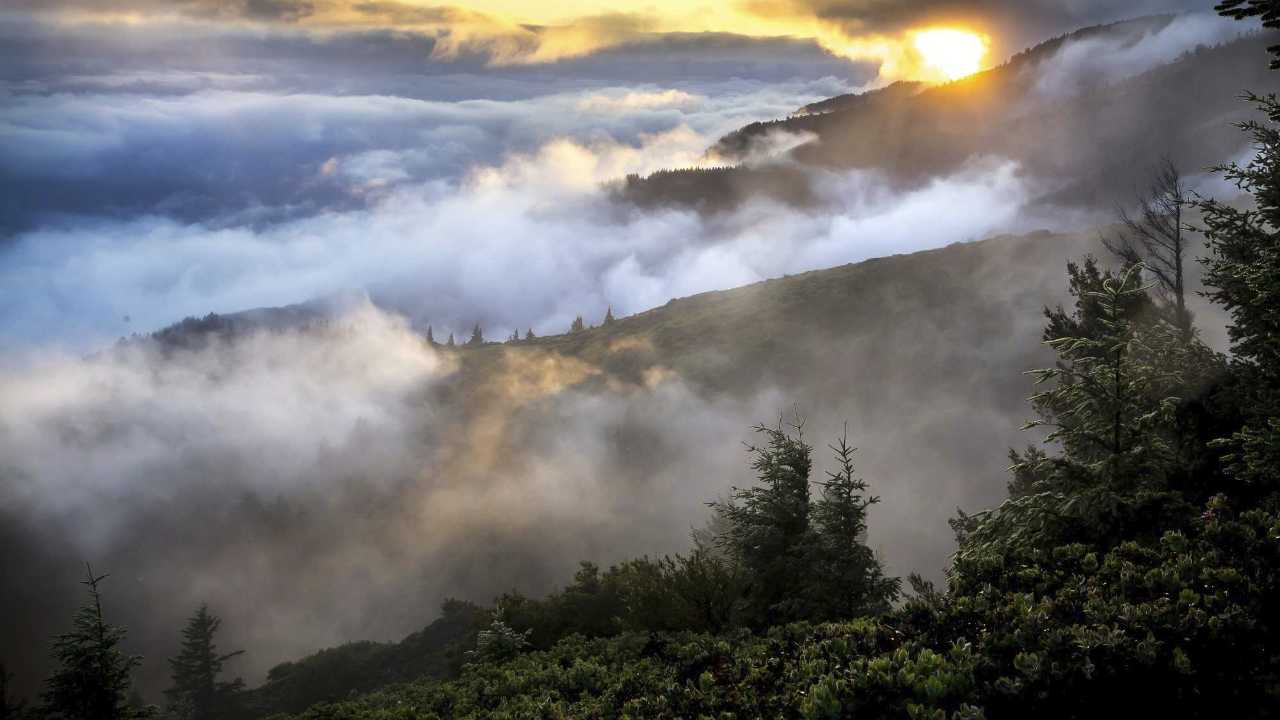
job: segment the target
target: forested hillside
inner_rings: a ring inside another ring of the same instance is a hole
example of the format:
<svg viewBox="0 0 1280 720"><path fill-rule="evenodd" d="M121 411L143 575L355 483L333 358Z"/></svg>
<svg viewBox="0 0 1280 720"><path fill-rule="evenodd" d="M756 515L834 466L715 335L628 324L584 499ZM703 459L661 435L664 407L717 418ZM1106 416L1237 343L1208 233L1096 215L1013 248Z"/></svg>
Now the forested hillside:
<svg viewBox="0 0 1280 720"><path fill-rule="evenodd" d="M878 501L853 468L854 453L842 435L831 444L837 467L825 479L811 478L812 450L800 421L760 427L761 443L750 450L757 482L710 506L713 522L686 556L620 565L601 578L592 566L531 617L522 598L502 598L459 679L394 687L350 702L316 706L300 716L310 720L459 717L894 717L933 718L1142 716L1272 718L1280 708L1275 644L1280 606L1280 323L1276 313L1280 211L1273 198L1280 181L1280 106L1274 97L1257 100L1269 121L1248 127L1261 152L1252 163L1224 171L1255 196L1257 211L1202 200L1207 296L1230 313L1231 356L1215 352L1200 340L1186 308L1181 227L1130 224L1130 234L1108 244L1122 261L1106 270L1090 259L1069 268L1074 306L1047 311L1043 340L1057 357L1052 366L1033 372L1039 390L1029 401L1050 445L1012 453L1007 499L992 509L951 520L958 544L943 591L913 575L909 597L895 610L882 609L900 591L860 541ZM555 633L537 620L550 610Z"/></svg>
<svg viewBox="0 0 1280 720"><path fill-rule="evenodd" d="M631 177L619 188L622 196L642 205L689 204L720 210L761 195L792 203L813 203L817 194L811 186L820 178L799 168L875 170L906 188L954 172L976 157L994 157L1015 160L1028 175L1050 180L1042 200L1060 206L1104 206L1141 184L1150 158L1165 155L1184 168L1207 167L1239 153L1242 143L1230 124L1250 116L1238 99L1244 91L1266 92L1278 88L1276 77L1253 59L1276 39L1258 34L1214 47L1199 47L1174 62L1133 77L1111 81L1084 71L1049 83L1055 54L1074 43L1107 42L1124 45L1167 26L1173 18L1159 17L1082 31L1030 49L1001 66L952 83L923 89L910 85L895 86L859 97L842 97L808 107L789 118L752 124L722 139L710 152L727 163L724 169L661 172L645 178ZM732 166L778 134L813 138L771 162Z"/></svg>
<svg viewBox="0 0 1280 720"><path fill-rule="evenodd" d="M0 720L443 720L447 718L908 718L915 720L1117 717L1272 718L1280 714L1280 100L1273 94L1238 99L1239 110L1172 99L1176 85L1203 101L1195 74L1219 61L1264 69L1239 75L1265 91L1280 69L1280 49L1254 37L1187 57L1127 83L1147 110L1172 119L1122 154L1104 133L1080 159L1023 152L1025 162L1068 179L1059 197L1117 198L1118 222L1086 233L1009 235L797 275L681 299L631 317L576 318L564 334L487 340L479 322L465 338L391 322L387 347L425 367L395 407L413 417L409 460L382 487L366 476L312 490L299 505L247 496L253 523L190 508L116 555L147 568L177 552L163 540L202 532L216 537L232 593L241 567L259 562L260 541L275 534L320 543L335 535L367 535L405 555L433 546L414 566L432 576L402 585L360 544L347 558L367 571L353 587L317 586L341 599L424 591L398 603L423 620L422 629L396 643L353 642L276 665L251 689L237 675L246 654L223 642L234 619L201 602L172 628L164 699L149 703L135 691L140 666L122 617L175 610L150 606L143 581L85 565L85 601L53 639L44 691L30 703L12 699L0 665ZM102 352L100 361L145 356L149 373L182 362L183 381L222 374L242 343L268 347L267 366L294 352L330 352L385 316L363 297L346 300L357 312L316 304L191 320ZM961 162L973 133L948 130L957 117L1014 146L1020 134L984 115L1018 67L1054 53L1067 37L985 76L923 92L905 86L877 100L837 102L786 122L816 122L894 105L922 141L888 146L910 181L912 147L927 146L931 162ZM1243 196L1212 199L1194 193L1176 167L1190 156L1150 162L1188 133L1207 133L1188 153L1222 152L1216 173ZM1060 128L1115 119L1108 89L1026 121ZM731 470L696 478L688 468L719 469L723 420L758 411ZM1219 12L1280 27L1275 0L1227 0ZM345 454L385 451L364 419L359 442L330 448L321 458L340 467ZM618 503L605 503L572 469L584 454ZM1144 178L1135 203L1112 187L1122 168ZM871 147L853 140L823 158L844 164ZM87 445L95 425L68 424L57 429ZM1232 118L1257 118L1226 129L1244 140L1218 142L1219 125ZM356 354L357 371L401 375ZM468 526L459 508L502 521ZM424 592L447 581L459 590L445 599ZM1095 183L1073 173L1077 161L1095 168ZM272 458L261 453L252 472L272 473ZM555 512L534 516L551 487ZM1228 160L1242 143L1253 150L1242 163ZM947 118L926 109L946 96ZM735 178L731 168L697 177ZM897 168L886 155L866 161Z"/></svg>

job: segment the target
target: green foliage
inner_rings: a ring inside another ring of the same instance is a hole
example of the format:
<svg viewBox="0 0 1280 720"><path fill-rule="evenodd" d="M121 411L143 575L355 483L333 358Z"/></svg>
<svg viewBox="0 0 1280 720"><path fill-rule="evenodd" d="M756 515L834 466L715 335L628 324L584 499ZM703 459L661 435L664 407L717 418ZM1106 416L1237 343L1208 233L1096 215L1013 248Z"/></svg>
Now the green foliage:
<svg viewBox="0 0 1280 720"><path fill-rule="evenodd" d="M883 620L775 627L763 634L626 633L611 639L565 638L546 650L523 653L504 662L472 663L455 682L417 682L335 705L317 706L298 717L307 720L384 720L392 718L660 718L683 717L857 718L1076 718L1085 716L1268 717L1280 709L1274 648L1280 555L1280 517L1272 510L1251 510L1237 514L1220 498L1189 533L1169 532L1152 544L1128 541L1102 554L1080 544L967 564L947 594L924 594Z"/></svg>
<svg viewBox="0 0 1280 720"><path fill-rule="evenodd" d="M82 582L88 589L89 601L75 613L72 630L55 637L51 648L56 669L48 679L42 697L44 714L49 718L59 720L125 720L150 717L154 714L151 708L138 708L130 702L133 670L141 663L141 657L125 654L119 647L125 636L124 629L107 623L104 616L99 585L106 575L95 576L90 567L86 566L86 580Z"/></svg>
<svg viewBox="0 0 1280 720"><path fill-rule="evenodd" d="M585 324L583 318L579 315L573 321L570 328L570 333L578 333L585 330Z"/></svg>
<svg viewBox="0 0 1280 720"><path fill-rule="evenodd" d="M1222 360L1190 334L1150 310L1152 305L1140 281L1143 265L1132 265L1119 275L1099 271L1091 258L1083 266L1069 265L1072 289L1077 301L1075 313L1049 312L1045 338L1060 358L1053 368L1033 371L1037 384L1051 387L1033 395L1030 402L1040 417L1026 428L1048 428L1046 441L1061 447L1062 453L1052 456L1038 450L1013 455L1011 497L997 509L970 517L962 515L954 524L960 537L962 557L977 552L1002 552L1025 546L1048 548L1070 542L1112 542L1144 533L1149 536L1189 520L1200 497L1187 497L1178 489L1187 484L1183 433L1186 397L1202 394L1202 388L1224 369Z"/></svg>
<svg viewBox="0 0 1280 720"><path fill-rule="evenodd" d="M891 601L897 597L901 584L898 578L885 578L881 565L866 542L868 508L879 502L879 498L868 494L869 484L855 475L853 457L856 449L849 445L847 429L831 447L837 467L822 484L821 498L814 504L811 513L814 533L813 566L810 571L816 597L812 600L822 611L816 619L837 620L884 613L889 610Z"/></svg>
<svg viewBox="0 0 1280 720"><path fill-rule="evenodd" d="M853 450L844 434L833 447L837 470L829 472L818 500L811 498L812 448L804 441L801 421L794 421L789 433L781 427L758 426L755 431L765 439L764 445L748 447L759 484L748 488L733 488L729 501L712 505L723 527L717 540L731 562L738 566L744 582L741 614L746 625L761 627L796 621L842 620L885 612L899 591L899 580L885 577L879 562L865 542L868 508L880 500L867 494L868 484L854 474Z"/></svg>
<svg viewBox="0 0 1280 720"><path fill-rule="evenodd" d="M213 639L221 624L221 619L209 612L207 605L201 605L183 630L179 654L170 660L172 686L164 692L168 701L167 714L176 720L218 720L237 716L244 684L239 678L231 681L219 680L225 662L240 655L243 651L219 654Z"/></svg>
<svg viewBox="0 0 1280 720"><path fill-rule="evenodd" d="M469 658L476 662L501 662L512 658L530 646L528 639L531 630L518 632L505 623L499 611L488 628L479 632L475 649L467 653Z"/></svg>
<svg viewBox="0 0 1280 720"><path fill-rule="evenodd" d="M1229 166L1226 175L1256 196L1253 210L1205 202L1208 295L1231 311L1234 355L1230 362L1202 345L1183 311L1171 314L1148 296L1139 261L1112 273L1089 258L1068 268L1075 307L1048 311L1044 342L1058 354L1055 367L1032 372L1042 390L1030 398L1048 445L1012 454L1010 498L998 508L956 520L958 547L944 592L912 575L912 596L891 610L899 582L886 578L865 542L868 509L878 501L854 472L854 451L844 436L832 446L837 461L816 501L811 494L812 453L798 421L789 429L757 427L764 443L750 450L757 483L714 505L713 544L699 542L687 556L632 560L607 569L583 562L570 585L540 601L510 592L477 634L471 659L452 679L426 678L306 709L297 720L424 720L438 718L910 718L914 720L1116 717L1275 718L1280 710L1280 448L1280 102L1257 98L1270 123L1248 125L1261 152L1247 168ZM1241 1L1222 4L1225 13L1279 22L1274 2ZM319 667L313 677L332 681L348 663ZM1181 267L1175 257L1166 286L1179 293ZM292 673L283 665L272 672L272 683Z"/></svg>
<svg viewBox="0 0 1280 720"><path fill-rule="evenodd" d="M1254 207L1243 210L1211 200L1201 203L1209 256L1204 260L1206 285L1211 286L1208 296L1229 311L1232 320L1229 330L1233 353L1233 371L1245 396L1246 424L1229 439L1232 452L1228 460L1235 475L1245 481L1269 490L1280 488L1280 105L1275 96L1251 97L1252 101L1265 113L1267 121L1244 124L1259 152L1247 166L1232 164L1222 168L1225 178L1253 196ZM1269 5L1270 19L1275 20L1274 4ZM1260 10L1264 4L1250 3L1252 10Z"/></svg>
<svg viewBox="0 0 1280 720"><path fill-rule="evenodd" d="M810 502L811 447L803 440L802 423L798 420L792 425L793 437L781 427L756 426L755 430L765 441L763 445L749 447L758 484L747 488L733 488L729 502L713 504L713 509L723 518L725 529L719 540L726 553L740 565L748 579L744 601L749 622L760 627L802 618L807 610L804 594L796 591L808 581L808 555L811 549Z"/></svg>
<svg viewBox="0 0 1280 720"><path fill-rule="evenodd" d="M465 662L465 651L475 645L477 633L490 622L491 614L471 603L448 599L443 604L440 617L420 631L395 644L367 642L351 643L319 652L297 661L280 664L270 669L266 682L260 687L246 692L244 704L249 710L246 717L260 717L277 713L296 713L314 704L345 699L387 685L425 678L448 678L456 676Z"/></svg>

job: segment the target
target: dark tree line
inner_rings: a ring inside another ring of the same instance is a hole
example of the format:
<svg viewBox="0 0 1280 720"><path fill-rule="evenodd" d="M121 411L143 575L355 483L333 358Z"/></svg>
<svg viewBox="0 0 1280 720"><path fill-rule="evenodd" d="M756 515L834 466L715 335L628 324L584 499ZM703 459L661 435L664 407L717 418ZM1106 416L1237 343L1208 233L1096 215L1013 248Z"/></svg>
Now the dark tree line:
<svg viewBox="0 0 1280 720"><path fill-rule="evenodd" d="M170 660L172 686L164 692L167 702L164 709L142 703L133 685L133 674L142 661L141 656L128 654L123 648L126 630L107 621L101 586L107 575L97 575L86 564L86 579L80 583L87 588L88 600L73 616L71 630L55 636L50 649L56 667L46 680L38 704L31 706L11 700L8 691L9 674L0 665L0 720L229 720L242 717L245 709L240 702L244 685L240 679L225 681L220 679L225 662L243 653L238 651L220 655L213 639L222 622L202 605L183 628L179 653Z"/></svg>

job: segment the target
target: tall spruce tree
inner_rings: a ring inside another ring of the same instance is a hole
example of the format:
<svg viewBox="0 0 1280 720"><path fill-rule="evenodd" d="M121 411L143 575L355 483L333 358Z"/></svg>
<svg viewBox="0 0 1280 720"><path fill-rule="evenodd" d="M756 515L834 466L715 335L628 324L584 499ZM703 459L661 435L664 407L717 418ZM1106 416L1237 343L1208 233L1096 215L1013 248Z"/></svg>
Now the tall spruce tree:
<svg viewBox="0 0 1280 720"><path fill-rule="evenodd" d="M169 660L172 685L166 692L168 715L176 720L219 720L236 717L240 710L239 699L245 683L238 678L231 681L219 680L225 662L240 655L243 651L220 654L213 639L221 625L221 619L209 612L207 605L201 605L182 631L181 647L177 656Z"/></svg>
<svg viewBox="0 0 1280 720"><path fill-rule="evenodd" d="M570 329L570 333L578 333L585 330L585 324L582 316L577 316L572 323Z"/></svg>
<svg viewBox="0 0 1280 720"><path fill-rule="evenodd" d="M1040 418L1025 426L1047 430L1046 441L1062 448L1055 456L1034 449L1013 457L1014 495L995 510L972 517L962 516L954 525L962 540L962 553L993 541L1046 548L1069 542L1114 542L1124 538L1161 532L1163 522L1188 512L1181 494L1171 490L1181 465L1177 447L1177 419L1184 395L1194 391L1219 368L1218 357L1197 341L1187 342L1179 329L1161 317L1133 312L1144 305L1145 286L1141 282L1142 265L1132 265L1119 275L1086 273L1073 276L1080 281L1078 312L1066 322L1051 315L1047 343L1060 357L1054 368L1033 371L1037 384L1049 387L1030 398Z"/></svg>
<svg viewBox="0 0 1280 720"><path fill-rule="evenodd" d="M881 564L866 542L868 509L880 501L879 497L870 495L868 483L856 475L853 459L856 449L849 444L846 425L845 431L830 448L834 455L836 470L827 472L819 500L813 504L812 522L816 535L812 579L816 594L814 600L822 618L836 620L887 612L900 590L900 579L885 577Z"/></svg>
<svg viewBox="0 0 1280 720"><path fill-rule="evenodd" d="M130 720L150 717L154 714L151 708L139 708L130 702L133 670L141 664L141 656L126 655L119 647L126 634L124 629L106 622L99 587L107 575L94 575L91 567L86 563L86 580L81 582L88 589L89 601L75 613L72 630L55 637L52 647L53 658L57 667L46 683L42 698L45 716L58 720Z"/></svg>
<svg viewBox="0 0 1280 720"><path fill-rule="evenodd" d="M1254 207L1241 209L1211 199L1200 204L1208 250L1204 276L1208 297L1225 308L1231 319L1228 331L1232 346L1232 372L1237 376L1246 416L1245 425L1229 439L1231 471L1242 480L1265 488L1280 488L1280 103L1274 95L1266 97L1251 96L1251 100L1264 112L1267 120L1246 122L1242 127L1250 134L1259 154L1244 167L1234 163L1220 168L1225 178L1253 196Z"/></svg>
<svg viewBox="0 0 1280 720"><path fill-rule="evenodd" d="M476 323L474 327L470 338L466 344L470 346L476 346L483 345L485 341L484 340L483 333L480 324Z"/></svg>
<svg viewBox="0 0 1280 720"><path fill-rule="evenodd" d="M1258 489L1269 491L1280 487L1280 102L1274 94L1263 97L1251 93L1248 98L1262 113L1266 120L1241 123L1239 127L1250 136L1257 153L1248 164L1229 163L1216 169L1227 180L1252 196L1254 206L1244 210L1211 199L1199 203L1209 256L1203 259L1206 296L1226 309L1232 319L1228 329L1233 351L1232 371L1237 380L1245 416L1244 426L1221 443L1232 450L1225 459L1233 475ZM1257 17L1266 28L1280 28L1280 0L1227 0L1216 7L1221 14L1240 20ZM1280 57L1280 44L1269 48L1271 53ZM1280 60L1274 60L1271 68L1280 70Z"/></svg>
<svg viewBox="0 0 1280 720"><path fill-rule="evenodd" d="M748 446L758 483L750 488L732 488L729 501L710 505L722 520L724 529L718 541L723 550L741 566L746 576L745 613L749 623L760 626L772 625L804 618L809 614L806 597L797 590L810 582L806 566L811 548L810 499L811 447L803 439L803 422L797 419L789 427L759 425L754 430L765 442L759 446Z"/></svg>
<svg viewBox="0 0 1280 720"><path fill-rule="evenodd" d="M604 316L603 325L607 326L612 324L615 322L615 318L612 312L611 306L609 306L605 318Z"/></svg>

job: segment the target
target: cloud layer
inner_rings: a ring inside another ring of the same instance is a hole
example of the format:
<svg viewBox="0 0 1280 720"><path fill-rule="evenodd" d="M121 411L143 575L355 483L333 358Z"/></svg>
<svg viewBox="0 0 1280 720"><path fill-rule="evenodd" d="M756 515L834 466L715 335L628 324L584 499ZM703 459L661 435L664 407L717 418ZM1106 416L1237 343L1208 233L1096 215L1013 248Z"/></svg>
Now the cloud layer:
<svg viewBox="0 0 1280 720"><path fill-rule="evenodd" d="M320 22L346 5L274 1L155 3L78 2L10 4L9 11L63 10L71 16L4 19L0 82L0 560L8 588L0 646L25 653L27 682L38 676L39 648L78 602L74 571L85 557L109 563L119 618L153 657L171 647L174 628L195 603L208 599L228 620L227 647L250 645L249 674L323 645L364 637L393 638L427 623L446 594L482 599L513 585L536 594L563 580L575 561L677 551L711 499L741 475L743 428L801 401L823 433L852 418L886 503L875 537L890 542L894 570L937 571L951 542L942 521L958 502L987 502L1002 489L1000 449L1024 411L993 400L980 371L958 375L945 395L908 395L952 359L1025 370L1056 266L1012 285L1020 257L997 254L972 273L985 305L1011 313L986 319L995 339L975 349L953 341L957 319L888 328L902 344L854 337L834 353L821 332L794 343L821 362L810 383L759 382L747 392L718 395L663 367L639 379L610 378L598 364L523 347L495 349L497 370L458 401L458 364L425 345L417 331L431 323L439 338L481 322L491 339L530 326L541 334L563 332L575 316L628 315L692 293L1040 226L1088 225L1031 203L1054 186L1003 157L972 157L955 172L900 191L875 172L806 171L819 197L810 210L751 200L729 213L637 208L614 202L608 184L627 174L718 162L704 152L723 131L874 82L872 68L835 59L808 41L674 34L652 19L618 17L559 28L600 44L574 59L537 57L554 34L536 27L511 31L526 63L499 68L482 18L387 3L369 5L405 29ZM1048 24L1111 16L1109 4L792 3L748 8L772 28L807 24L857 38L980 8ZM176 351L109 341L195 315L301 302L352 288L406 317L361 302L327 322ZM1121 59L1107 69L1122 78L1217 30L1199 26L1158 45L1062 50L1045 93L1072 92L1104 51ZM869 307L924 304L928 295L890 288ZM178 15L160 22L120 23L162 5ZM150 664L148 685L160 683L163 666ZM786 163L765 153L753 163Z"/></svg>
<svg viewBox="0 0 1280 720"><path fill-rule="evenodd" d="M810 39L837 56L876 63L885 82L901 79L939 79L913 48L909 32L927 27L959 27L986 34L995 41L995 61L1030 41L1086 25L1154 13L1207 9L1195 0L1144 0L1118 7L1113 3L1066 0L781 0L718 1L691 8L685 3L666 0L626 0L603 7L593 2L543 4L500 0L479 0L448 5L428 5L398 0L184 0L175 3L156 0L21 0L11 9L68 22L154 22L156 18L217 25L284 27L323 31L377 28L412 33L430 42L432 59L447 62L482 56L487 65L542 64L589 56L612 48L651 44L670 34L720 32L755 37L794 37Z"/></svg>

